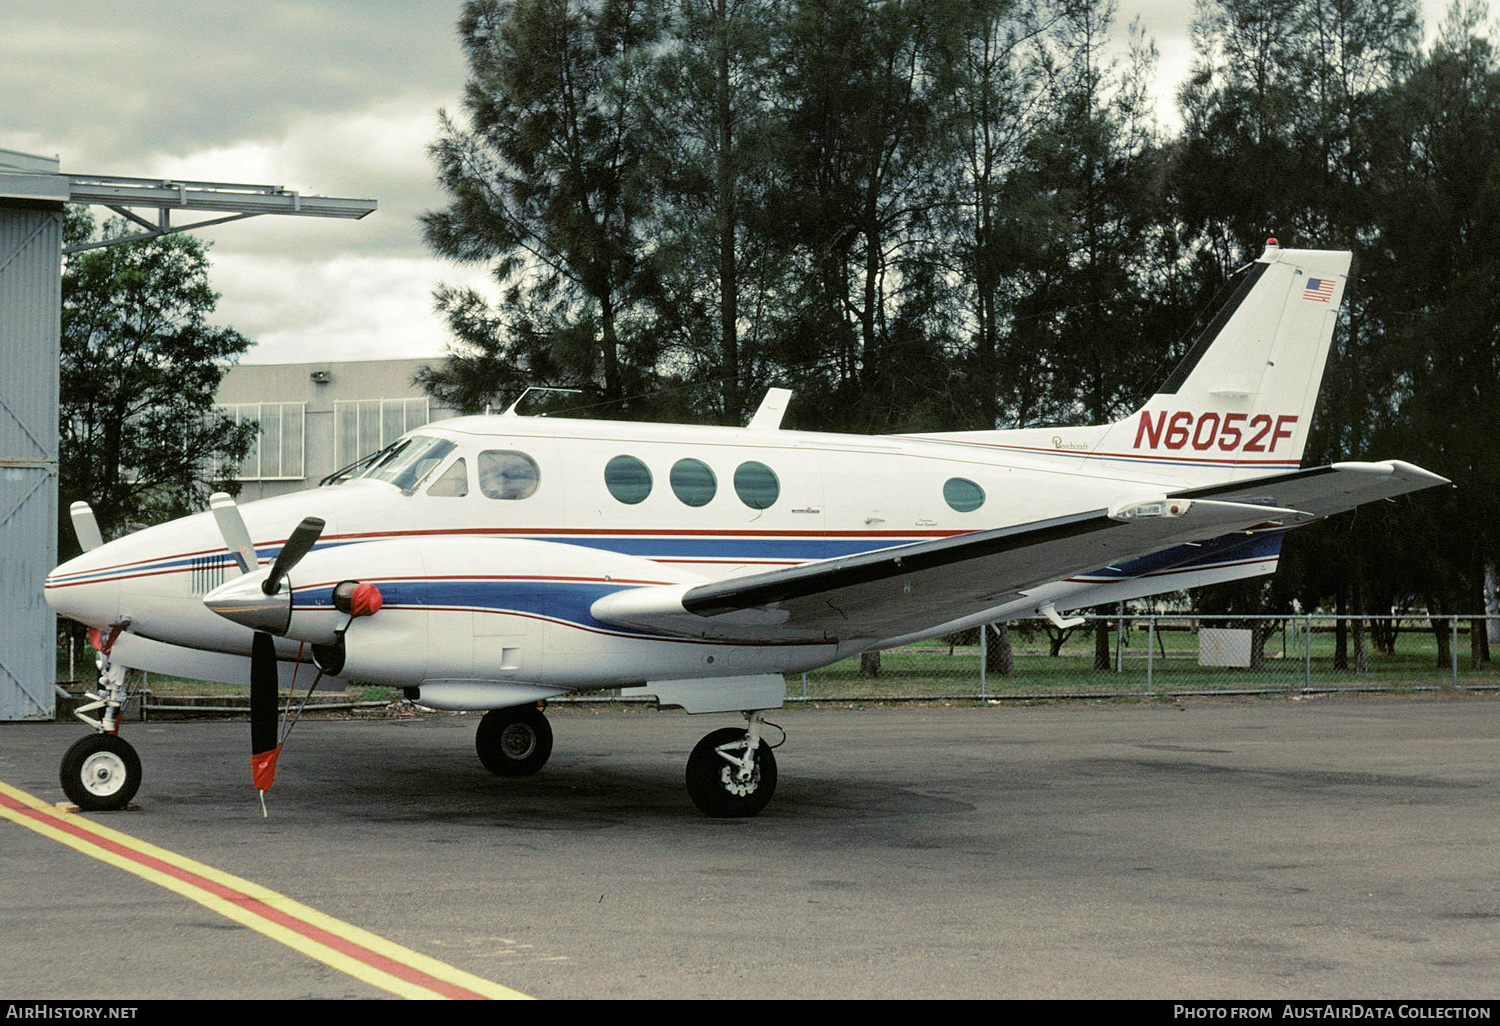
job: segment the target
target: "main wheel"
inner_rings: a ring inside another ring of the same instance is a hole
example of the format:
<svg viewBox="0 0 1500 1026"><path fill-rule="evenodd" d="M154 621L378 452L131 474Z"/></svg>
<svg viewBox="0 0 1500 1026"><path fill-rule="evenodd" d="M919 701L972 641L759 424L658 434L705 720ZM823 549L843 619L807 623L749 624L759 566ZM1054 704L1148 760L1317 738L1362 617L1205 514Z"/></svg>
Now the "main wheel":
<svg viewBox="0 0 1500 1026"><path fill-rule="evenodd" d="M72 745L63 758L60 769L60 783L67 797L83 811L104 811L124 809L139 789L142 774L140 761L132 746L117 735L107 734L93 734L84 737Z"/></svg>
<svg viewBox="0 0 1500 1026"><path fill-rule="evenodd" d="M700 740L689 757L686 772L686 786L694 804L706 815L717 818L754 816L764 808L774 794L777 780L776 761L771 747L763 741L757 746L755 764L750 780L739 781L736 768L717 751L720 747L739 742L734 754L741 754L747 733L737 728L721 728L710 733Z"/></svg>
<svg viewBox="0 0 1500 1026"><path fill-rule="evenodd" d="M476 750L483 765L492 773L502 776L529 776L539 771L549 759L553 743L551 726L540 710L530 705L491 710L482 718L476 734Z"/></svg>

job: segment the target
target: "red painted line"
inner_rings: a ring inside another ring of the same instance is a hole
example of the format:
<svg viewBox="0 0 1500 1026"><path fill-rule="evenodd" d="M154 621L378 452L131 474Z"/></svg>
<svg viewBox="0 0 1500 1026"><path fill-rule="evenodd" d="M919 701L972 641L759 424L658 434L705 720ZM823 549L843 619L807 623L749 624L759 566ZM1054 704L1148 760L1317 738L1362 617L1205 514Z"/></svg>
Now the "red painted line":
<svg viewBox="0 0 1500 1026"><path fill-rule="evenodd" d="M86 830L62 817L31 807L0 792L0 803L13 810L97 847L201 889L246 911L390 975L453 999L483 1000L484 996L429 975L277 909L245 893Z"/></svg>

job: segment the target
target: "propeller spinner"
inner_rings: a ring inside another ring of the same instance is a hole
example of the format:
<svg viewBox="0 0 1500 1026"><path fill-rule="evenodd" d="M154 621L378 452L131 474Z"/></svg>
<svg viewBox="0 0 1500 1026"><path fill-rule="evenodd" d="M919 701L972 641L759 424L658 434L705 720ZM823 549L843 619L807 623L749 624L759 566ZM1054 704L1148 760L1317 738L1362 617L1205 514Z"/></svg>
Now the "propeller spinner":
<svg viewBox="0 0 1500 1026"><path fill-rule="evenodd" d="M272 786L281 747L277 740L277 702L279 679L273 634L284 634L290 625L292 589L280 587L291 570L312 550L327 523L319 517L305 517L292 532L263 579L251 572L256 566L254 545L238 508L230 497L221 493L211 499L212 510L226 545L245 575L218 588L204 602L216 613L253 628L250 673L251 764L253 784L261 794L264 814L264 792Z"/></svg>
<svg viewBox="0 0 1500 1026"><path fill-rule="evenodd" d="M280 587L287 575L313 547L326 525L322 518L307 517L293 531L264 577L251 573L220 586L204 598L205 605L215 613L255 630L283 636L290 626L292 599L291 589ZM232 553L236 551L233 529L222 532ZM231 504L227 509L243 531L243 522ZM216 517L226 512L226 507L215 508Z"/></svg>

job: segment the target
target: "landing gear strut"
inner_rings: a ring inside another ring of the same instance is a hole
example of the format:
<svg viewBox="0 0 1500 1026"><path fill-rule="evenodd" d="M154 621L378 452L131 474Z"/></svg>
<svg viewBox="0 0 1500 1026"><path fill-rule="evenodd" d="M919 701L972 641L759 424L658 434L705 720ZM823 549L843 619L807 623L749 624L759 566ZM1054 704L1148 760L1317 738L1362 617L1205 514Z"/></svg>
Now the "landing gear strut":
<svg viewBox="0 0 1500 1026"><path fill-rule="evenodd" d="M717 818L748 817L758 814L773 797L777 780L777 766L771 746L765 743L760 732L764 720L760 712L747 713L748 729L722 728L706 735L695 747L689 758L686 770L686 786L694 804L706 815Z"/></svg>
<svg viewBox="0 0 1500 1026"><path fill-rule="evenodd" d="M500 776L527 776L535 774L544 766L551 754L553 739L551 727L541 710L535 706L517 706L492 710L482 718L476 734L476 750L483 765L491 772Z"/></svg>
<svg viewBox="0 0 1500 1026"><path fill-rule="evenodd" d="M125 685L126 666L110 661L108 650L118 632L117 627L99 653L99 691L86 693L92 702L79 708L74 714L97 732L78 740L64 756L60 768L60 783L68 799L84 811L108 811L126 808L140 787L142 772L139 758L131 745L118 736L123 708L129 697ZM101 708L100 718L96 719L85 714Z"/></svg>

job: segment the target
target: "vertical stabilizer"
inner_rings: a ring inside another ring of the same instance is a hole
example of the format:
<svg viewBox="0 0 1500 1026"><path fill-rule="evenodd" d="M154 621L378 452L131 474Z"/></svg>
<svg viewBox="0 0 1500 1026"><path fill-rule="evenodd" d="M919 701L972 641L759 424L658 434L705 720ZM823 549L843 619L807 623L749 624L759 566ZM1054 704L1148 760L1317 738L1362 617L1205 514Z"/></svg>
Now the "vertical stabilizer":
<svg viewBox="0 0 1500 1026"><path fill-rule="evenodd" d="M1299 467L1351 264L1349 251L1281 250L1272 239L1259 259L1247 269L1230 300L1219 310L1184 360L1142 409L1110 426L1089 457L1088 464L1132 464L1154 478L1198 484L1237 480Z"/></svg>

